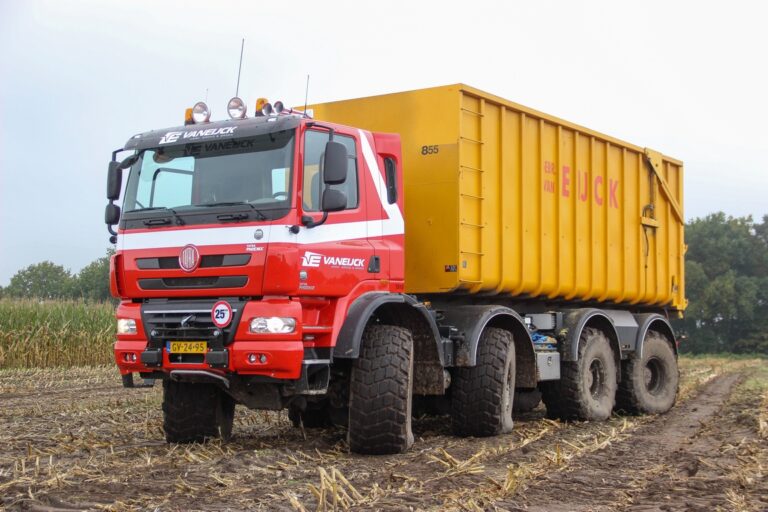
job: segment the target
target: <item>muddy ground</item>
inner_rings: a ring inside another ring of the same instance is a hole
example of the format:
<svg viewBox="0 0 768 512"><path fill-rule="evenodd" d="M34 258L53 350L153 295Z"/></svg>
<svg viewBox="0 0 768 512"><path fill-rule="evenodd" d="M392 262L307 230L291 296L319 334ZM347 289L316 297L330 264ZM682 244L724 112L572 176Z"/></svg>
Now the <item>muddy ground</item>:
<svg viewBox="0 0 768 512"><path fill-rule="evenodd" d="M285 414L246 411L238 407L233 441L173 447L164 443L161 428L161 388L124 390L114 368L83 368L71 370L0 371L0 508L15 510L132 509L155 510L334 510L529 510L534 511L607 510L768 510L768 362L759 360L684 359L680 400L670 414L654 417L615 417L604 423L562 423L545 420L543 408L516 418L514 433L489 439L460 439L450 435L448 418L423 417L413 422L417 441L409 454L375 457L349 454L341 429L293 429Z"/></svg>

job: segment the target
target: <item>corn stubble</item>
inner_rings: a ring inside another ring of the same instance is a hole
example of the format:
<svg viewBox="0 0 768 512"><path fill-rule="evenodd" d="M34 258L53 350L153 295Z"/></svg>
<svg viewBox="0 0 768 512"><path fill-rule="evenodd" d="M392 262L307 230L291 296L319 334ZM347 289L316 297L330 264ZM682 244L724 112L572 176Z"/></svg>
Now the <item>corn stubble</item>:
<svg viewBox="0 0 768 512"><path fill-rule="evenodd" d="M653 417L614 417L603 423L563 423L543 418L542 409L518 419L512 434L481 439L453 437L444 418L418 420L414 423L417 442L407 454L367 458L349 453L343 429L310 429L305 433L292 427L285 413L237 409L233 442L168 446L162 438L161 388L123 390L116 368L110 363L114 321L111 304L0 302L0 345L3 368L0 377L0 508L65 508L115 510L154 509L352 510L494 510L497 502L512 503L526 495L527 488L546 476L573 470L582 456L607 449L631 435ZM754 366L756 362L713 358L681 359L681 402L717 375ZM750 411L750 420L761 437L768 435L768 389L758 386L751 395L758 406ZM765 475L765 451L755 443L754 454L741 449L745 479L755 480ZM727 498L737 509L746 500L740 488L727 488ZM76 367L82 360L99 366Z"/></svg>

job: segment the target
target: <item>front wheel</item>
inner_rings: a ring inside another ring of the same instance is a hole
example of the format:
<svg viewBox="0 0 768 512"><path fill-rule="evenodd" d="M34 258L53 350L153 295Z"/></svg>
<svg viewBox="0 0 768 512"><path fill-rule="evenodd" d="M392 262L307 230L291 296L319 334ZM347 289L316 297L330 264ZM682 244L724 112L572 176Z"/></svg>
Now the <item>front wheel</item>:
<svg viewBox="0 0 768 512"><path fill-rule="evenodd" d="M368 326L363 334L359 358L353 362L350 383L348 440L351 452L366 454L391 454L404 452L412 445L414 440L411 428L413 372L413 339L409 330L397 326L373 324Z"/></svg>
<svg viewBox="0 0 768 512"><path fill-rule="evenodd" d="M671 343L658 332L650 331L643 344L641 357L632 357L622 365L622 380L618 388L616 409L632 414L658 414L668 412L675 403L679 384L679 373L676 359Z"/></svg>
<svg viewBox="0 0 768 512"><path fill-rule="evenodd" d="M235 403L233 399L214 384L181 382L166 379L163 383L163 409L164 417L163 426L167 442L172 443L181 443L202 442L208 439L217 438L227 440L231 437L234 415Z"/></svg>

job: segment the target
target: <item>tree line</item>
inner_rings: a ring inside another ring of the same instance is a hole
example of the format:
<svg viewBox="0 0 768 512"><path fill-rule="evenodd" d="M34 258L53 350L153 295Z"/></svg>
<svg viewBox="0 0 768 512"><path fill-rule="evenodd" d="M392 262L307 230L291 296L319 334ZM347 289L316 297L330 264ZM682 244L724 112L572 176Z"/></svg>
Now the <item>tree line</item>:
<svg viewBox="0 0 768 512"><path fill-rule="evenodd" d="M721 213L715 213L689 222L686 226L685 238L688 246L685 269L686 295L689 301L684 319L675 321L675 328L686 337L680 344L681 351L697 353L729 352L742 353L768 353L768 215L764 216L761 223L754 222L751 216L734 218Z"/></svg>
<svg viewBox="0 0 768 512"><path fill-rule="evenodd" d="M112 299L109 287L109 260L115 250L109 249L104 257L98 258L83 268L79 273L73 274L67 269L50 261L45 261L31 265L17 272L11 279L8 287L0 287L0 298L68 299L94 301L101 302Z"/></svg>
<svg viewBox="0 0 768 512"><path fill-rule="evenodd" d="M681 338L680 351L694 353L730 352L743 353L768 353L768 214L759 223L750 217L730 217L720 212L701 218L692 219L686 226L686 293L689 303L683 319L673 321ZM0 297L56 299L82 299L96 301L110 300L109 283L109 250L105 256L97 259L75 274L49 261L31 265L15 274L6 288L0 288Z"/></svg>

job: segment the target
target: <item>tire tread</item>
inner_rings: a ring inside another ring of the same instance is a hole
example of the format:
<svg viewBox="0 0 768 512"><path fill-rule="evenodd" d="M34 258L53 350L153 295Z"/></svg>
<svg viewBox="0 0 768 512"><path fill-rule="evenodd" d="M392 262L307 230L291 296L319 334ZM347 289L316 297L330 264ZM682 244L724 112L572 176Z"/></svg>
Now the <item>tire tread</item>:
<svg viewBox="0 0 768 512"><path fill-rule="evenodd" d="M463 436L487 437L502 434L503 390L506 385L505 372L507 352L510 346L514 347L514 341L510 332L502 329L490 327L482 335L477 351L476 366L456 368L452 385L451 414L453 431L456 435ZM512 371L514 371L514 353Z"/></svg>
<svg viewBox="0 0 768 512"><path fill-rule="evenodd" d="M394 454L406 451L413 442L411 427L411 412L413 360L413 343L411 331L398 326L375 324L367 327L362 340L360 357L354 361L350 381L350 398L348 439L351 451L364 454Z"/></svg>

